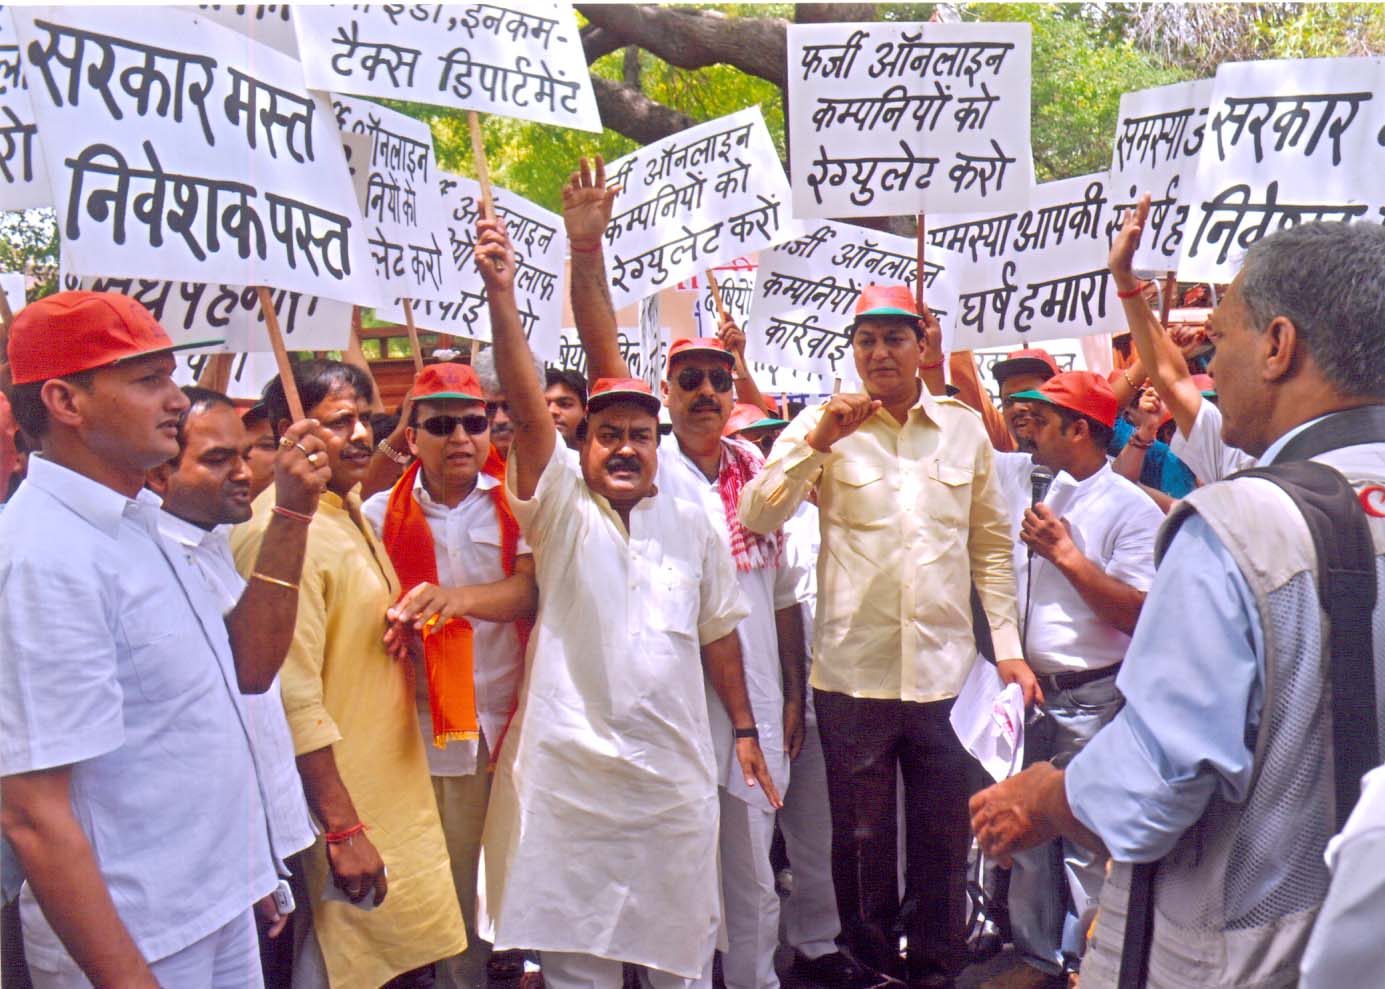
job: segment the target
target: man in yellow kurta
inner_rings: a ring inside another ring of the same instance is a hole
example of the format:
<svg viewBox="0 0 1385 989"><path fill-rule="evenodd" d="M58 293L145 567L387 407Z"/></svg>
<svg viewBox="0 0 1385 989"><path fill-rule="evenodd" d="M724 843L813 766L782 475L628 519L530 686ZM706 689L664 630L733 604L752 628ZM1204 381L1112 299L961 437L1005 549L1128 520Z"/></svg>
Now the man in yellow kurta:
<svg viewBox="0 0 1385 989"><path fill-rule="evenodd" d="M303 855L313 924L295 957L294 989L376 989L392 978L465 950L465 935L417 719L410 665L392 658L382 643L386 611L401 591L391 561L362 518L356 488L370 461L369 379L356 368L327 360L297 364L295 378L306 413L325 427L332 478L310 523L294 641L281 672L283 698L308 803L325 834ZM273 508L273 498L256 500L254 518L232 534L237 564L248 579ZM277 379L266 398L274 424L289 416Z"/></svg>

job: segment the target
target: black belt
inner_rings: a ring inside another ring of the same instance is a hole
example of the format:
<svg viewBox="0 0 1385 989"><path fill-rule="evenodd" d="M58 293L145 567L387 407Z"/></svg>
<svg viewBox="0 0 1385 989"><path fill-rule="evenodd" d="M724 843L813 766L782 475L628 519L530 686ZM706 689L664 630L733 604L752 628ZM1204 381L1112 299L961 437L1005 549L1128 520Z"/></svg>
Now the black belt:
<svg viewBox="0 0 1385 989"><path fill-rule="evenodd" d="M1045 693L1069 690L1102 679L1114 676L1123 664L1117 663L1097 669L1062 672L1054 674L1036 674L1036 678Z"/></svg>

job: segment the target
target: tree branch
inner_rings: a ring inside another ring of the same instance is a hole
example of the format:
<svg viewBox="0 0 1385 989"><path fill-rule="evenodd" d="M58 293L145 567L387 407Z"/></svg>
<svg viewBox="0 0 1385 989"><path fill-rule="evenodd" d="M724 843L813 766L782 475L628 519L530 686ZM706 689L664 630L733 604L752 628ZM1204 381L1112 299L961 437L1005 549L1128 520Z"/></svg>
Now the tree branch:
<svg viewBox="0 0 1385 989"><path fill-rule="evenodd" d="M597 105L604 125L642 144L649 144L694 125L697 121L692 117L652 100L633 88L593 75L591 79L594 88Z"/></svg>
<svg viewBox="0 0 1385 989"><path fill-rule="evenodd" d="M697 69L720 63L727 64L782 87L786 84L787 21L777 18L729 17L716 11L648 5L628 5L582 4L577 8L591 24L620 37L622 44L635 44L680 69Z"/></svg>
<svg viewBox="0 0 1385 989"><path fill-rule="evenodd" d="M623 42L611 32L589 23L580 30L580 39L583 47L585 60L589 65L605 55L622 48Z"/></svg>

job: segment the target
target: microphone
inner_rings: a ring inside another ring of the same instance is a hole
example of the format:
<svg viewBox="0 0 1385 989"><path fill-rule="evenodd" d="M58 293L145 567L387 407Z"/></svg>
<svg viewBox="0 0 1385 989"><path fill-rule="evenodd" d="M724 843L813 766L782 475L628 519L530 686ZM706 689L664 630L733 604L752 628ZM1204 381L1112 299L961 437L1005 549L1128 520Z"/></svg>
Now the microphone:
<svg viewBox="0 0 1385 989"><path fill-rule="evenodd" d="M1031 484L1031 510L1041 502L1046 495L1055 477L1054 472L1048 467L1041 465L1035 465L1031 472L1030 478ZM1033 546L1027 546L1027 558L1032 560L1033 552Z"/></svg>
<svg viewBox="0 0 1385 989"><path fill-rule="evenodd" d="M1050 468L1037 464L1033 469L1030 476L1031 486L1031 509L1044 499L1056 475Z"/></svg>

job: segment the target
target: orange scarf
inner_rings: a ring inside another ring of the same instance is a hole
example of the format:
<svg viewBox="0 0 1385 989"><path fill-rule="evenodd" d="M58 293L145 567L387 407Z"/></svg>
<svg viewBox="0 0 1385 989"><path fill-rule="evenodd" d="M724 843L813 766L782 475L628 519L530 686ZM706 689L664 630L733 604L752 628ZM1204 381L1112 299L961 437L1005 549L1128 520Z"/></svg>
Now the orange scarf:
<svg viewBox="0 0 1385 989"><path fill-rule="evenodd" d="M463 618L449 619L423 638L426 671L435 747L444 748L449 741L478 739L479 729L475 698L473 626ZM425 515L413 493L421 463L416 460L393 486L387 505L381 537L405 592L422 582L439 583L433 535ZM501 534L502 569L506 576L513 575L519 537L519 527L504 495L503 481L489 492L496 512ZM517 623L522 648L527 645L529 622ZM498 738L490 755L493 762L500 748Z"/></svg>

